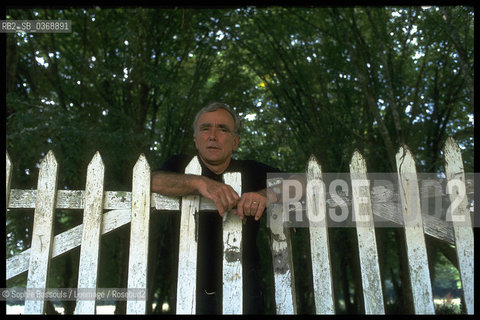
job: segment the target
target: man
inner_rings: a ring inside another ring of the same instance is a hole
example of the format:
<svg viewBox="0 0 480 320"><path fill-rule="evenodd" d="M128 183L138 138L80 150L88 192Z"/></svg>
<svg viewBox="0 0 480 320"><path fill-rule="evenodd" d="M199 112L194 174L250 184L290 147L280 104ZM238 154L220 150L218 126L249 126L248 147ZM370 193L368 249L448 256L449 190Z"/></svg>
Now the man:
<svg viewBox="0 0 480 320"><path fill-rule="evenodd" d="M241 218L245 219L242 236L244 285L244 313L263 313L263 297L258 273L259 257L256 242L260 219L267 205L266 178L268 172L278 172L279 170L255 161L232 159L232 154L238 147L240 140L240 121L236 114L225 104L216 102L208 105L198 112L194 121L194 140L202 170L202 176L183 174L185 167L193 157L175 156L168 159L163 166L152 174L151 186L153 192L169 196L182 196L192 194L198 194L211 200L215 203L218 212L203 213L199 216L197 284L197 313L221 313L221 301L222 279L221 270L222 248L222 217L231 210ZM240 172L242 176L242 194L238 195L232 187L223 183L222 176L224 172ZM275 201L275 196L269 194L269 200Z"/></svg>

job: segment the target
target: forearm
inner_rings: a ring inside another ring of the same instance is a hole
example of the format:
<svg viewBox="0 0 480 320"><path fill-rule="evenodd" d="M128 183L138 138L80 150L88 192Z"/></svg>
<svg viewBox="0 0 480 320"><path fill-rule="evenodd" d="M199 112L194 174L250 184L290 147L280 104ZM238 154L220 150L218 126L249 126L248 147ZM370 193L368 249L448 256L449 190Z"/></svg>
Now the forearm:
<svg viewBox="0 0 480 320"><path fill-rule="evenodd" d="M157 171L152 174L151 183L151 191L157 193L168 196L183 196L193 194L199 194L199 185L202 181L203 177L198 175L182 174L169 172Z"/></svg>
<svg viewBox="0 0 480 320"><path fill-rule="evenodd" d="M225 212L230 211L237 203L240 198L239 196L231 186L216 181L203 176L156 171L152 174L151 185L151 191L157 193L168 196L182 196L194 194L199 194L213 201L215 204L220 215L223 216Z"/></svg>

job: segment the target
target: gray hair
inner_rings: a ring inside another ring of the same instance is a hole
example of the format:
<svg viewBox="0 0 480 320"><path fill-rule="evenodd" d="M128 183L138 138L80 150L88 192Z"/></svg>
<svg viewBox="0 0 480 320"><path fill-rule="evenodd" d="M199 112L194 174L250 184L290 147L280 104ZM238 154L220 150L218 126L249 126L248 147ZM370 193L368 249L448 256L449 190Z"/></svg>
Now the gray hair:
<svg viewBox="0 0 480 320"><path fill-rule="evenodd" d="M207 112L213 112L219 109L221 109L225 110L233 117L234 123L234 136L239 136L241 131L241 122L239 117L238 116L227 104L219 102L214 102L210 103L201 109L196 115L194 119L193 125L194 135L196 135L197 131L197 124L199 119L201 115Z"/></svg>

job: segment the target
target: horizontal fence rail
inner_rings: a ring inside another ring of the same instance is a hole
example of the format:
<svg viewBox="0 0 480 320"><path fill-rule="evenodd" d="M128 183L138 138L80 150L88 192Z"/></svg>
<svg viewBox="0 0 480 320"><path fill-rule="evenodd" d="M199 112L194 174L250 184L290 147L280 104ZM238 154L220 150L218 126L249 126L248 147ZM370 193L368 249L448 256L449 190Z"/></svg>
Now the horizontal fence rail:
<svg viewBox="0 0 480 320"><path fill-rule="evenodd" d="M104 164L98 151L88 166L85 190L56 190L58 164L51 150L41 162L37 190L23 190L11 188L12 161L6 152L6 195L8 214L15 214L14 209L34 209L34 224L31 247L6 260L6 280L28 271L27 288L46 288L50 260L80 246L78 289L96 289L101 236L131 223L128 288L146 288L149 227L151 209L162 211L178 211L181 216L176 311L180 314L194 314L196 306L195 290L197 253L195 215L204 210L216 210L214 202L199 196L169 197L150 192L150 167L144 155L140 156L133 170L132 191L104 191ZM354 209L357 218L357 234L365 314L385 314L373 218L362 220L366 217L378 217L404 228L415 314L434 314L432 291L425 242L425 234L456 246L460 275L467 314L473 314L473 268L473 233L467 201L456 207L453 215L466 217L467 223L447 222L434 216L418 215L413 220L411 213L420 211L419 189L416 177L415 161L407 147L402 146L396 156L399 191L393 196L380 186L370 188L368 194L363 194L361 186L352 182L352 195L342 195L342 200ZM278 221L270 226L276 310L277 314L293 314L297 312L291 240L288 228ZM234 214L227 214L224 220L223 314L239 314L243 313L242 304L241 222ZM315 309L318 314L335 314L333 285L327 224L309 226ZM448 180L457 179L465 183L460 149L452 138L448 138L444 148L446 176ZM53 222L55 209L72 209L83 210L83 223L53 237ZM328 192L312 195L307 187L306 203L309 214L320 216L340 205ZM350 164L350 175L365 180L367 172L365 158L356 150ZM321 165L312 156L306 169L307 184L322 178ZM76 314L94 314L96 304L94 300L77 300ZM139 301L127 300L127 314L142 314L146 313L146 300ZM25 313L44 313L44 301L25 300ZM226 174L223 179L240 194L241 186L239 174ZM193 174L202 173L196 156L185 170ZM270 209L280 216L288 214L281 206L273 205ZM456 200L451 193L451 201Z"/></svg>

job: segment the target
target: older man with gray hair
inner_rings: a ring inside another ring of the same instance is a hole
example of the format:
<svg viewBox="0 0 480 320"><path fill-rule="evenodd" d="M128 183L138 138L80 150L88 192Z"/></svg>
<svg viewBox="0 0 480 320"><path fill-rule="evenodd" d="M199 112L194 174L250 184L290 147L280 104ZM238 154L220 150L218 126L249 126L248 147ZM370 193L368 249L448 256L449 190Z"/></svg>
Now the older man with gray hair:
<svg viewBox="0 0 480 320"><path fill-rule="evenodd" d="M214 102L201 109L197 114L193 123L195 145L202 169L202 175L192 175L183 173L193 156L175 155L171 157L157 170L152 173L152 192L170 196L180 196L197 194L212 200L215 204L218 212L208 212L200 214L198 224L197 312L197 314L210 314L221 313L221 299L218 294L222 289L221 261L222 257L222 217L232 209L244 221L242 246L244 281L244 313L263 314L264 304L260 278L258 273L259 257L256 241L260 221L267 204L266 178L268 172L280 172L276 168L251 160L237 160L232 158L232 153L238 148L240 141L241 122L237 115L224 103ZM232 187L223 183L222 176L224 172L240 172L242 177L242 194L238 195Z"/></svg>

